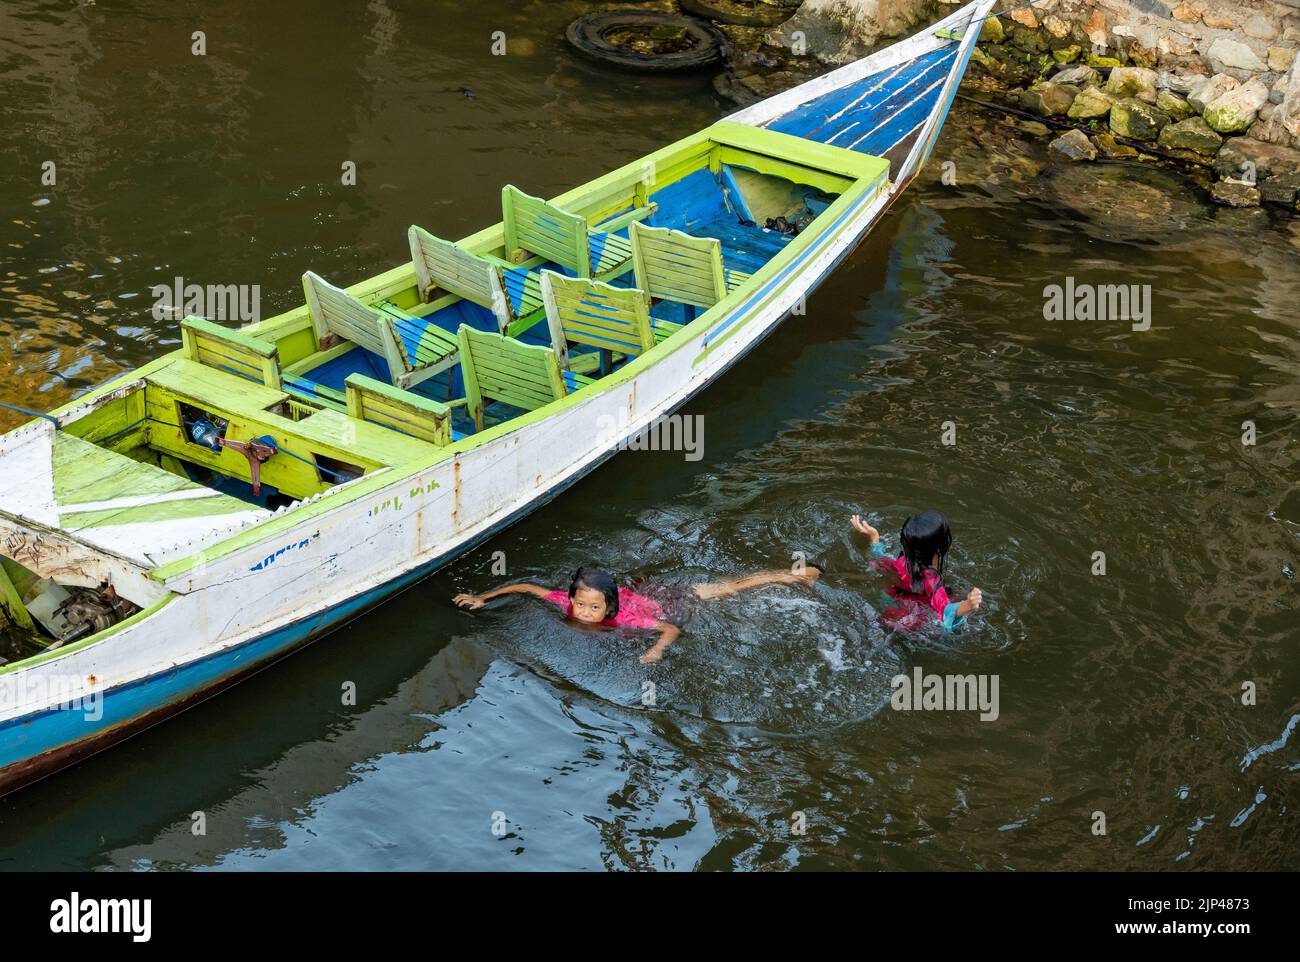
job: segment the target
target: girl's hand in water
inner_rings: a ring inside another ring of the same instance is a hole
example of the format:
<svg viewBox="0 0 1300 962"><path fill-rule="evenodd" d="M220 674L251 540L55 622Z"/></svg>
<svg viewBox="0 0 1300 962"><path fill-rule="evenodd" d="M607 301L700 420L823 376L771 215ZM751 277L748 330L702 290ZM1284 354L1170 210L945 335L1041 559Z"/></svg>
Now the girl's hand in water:
<svg viewBox="0 0 1300 962"><path fill-rule="evenodd" d="M966 599L966 603L970 605L972 611L977 610L982 606L982 591L977 588L972 588Z"/></svg>
<svg viewBox="0 0 1300 962"><path fill-rule="evenodd" d="M461 608L466 609L474 610L482 608L487 600L484 597L466 593L456 595L452 600L454 604Z"/></svg>
<svg viewBox="0 0 1300 962"><path fill-rule="evenodd" d="M879 539L879 533L877 529L861 519L860 515L854 514L851 518L851 522L854 528L859 532L865 535L871 540L873 544Z"/></svg>
<svg viewBox="0 0 1300 962"><path fill-rule="evenodd" d="M662 659L663 653L662 649L657 646L650 649L639 657L639 662L643 664L650 664L659 662Z"/></svg>

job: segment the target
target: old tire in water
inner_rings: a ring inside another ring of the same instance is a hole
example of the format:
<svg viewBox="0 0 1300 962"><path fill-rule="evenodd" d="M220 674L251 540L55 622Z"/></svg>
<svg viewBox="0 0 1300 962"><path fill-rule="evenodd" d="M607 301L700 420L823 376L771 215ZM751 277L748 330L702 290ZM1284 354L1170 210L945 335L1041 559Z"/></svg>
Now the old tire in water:
<svg viewBox="0 0 1300 962"><path fill-rule="evenodd" d="M794 15L796 8L782 6L774 3L739 0L678 0L682 9L694 15L721 23L745 26L768 27L780 24Z"/></svg>
<svg viewBox="0 0 1300 962"><path fill-rule="evenodd" d="M711 24L687 16L655 11L627 11L603 10L584 15L571 22L566 30L567 39L576 49L593 58L628 69L657 72L671 72L698 69L714 64L722 58L726 37Z"/></svg>

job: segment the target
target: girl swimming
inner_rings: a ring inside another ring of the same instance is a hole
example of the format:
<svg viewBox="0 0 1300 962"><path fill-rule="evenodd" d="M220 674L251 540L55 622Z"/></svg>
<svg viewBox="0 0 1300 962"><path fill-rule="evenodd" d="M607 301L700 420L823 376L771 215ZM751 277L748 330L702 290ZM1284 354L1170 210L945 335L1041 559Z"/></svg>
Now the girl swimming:
<svg viewBox="0 0 1300 962"><path fill-rule="evenodd" d="M660 661L663 653L680 635L681 628L670 619L658 601L617 585L612 576L598 569L580 567L574 574L567 592L562 589L551 590L529 583L512 584L478 595L462 593L452 599L457 606L468 609L479 609L489 600L505 594L524 593L550 602L561 608L569 619L585 624L609 627L657 630L660 634L655 644L640 657L642 664ZM685 591L692 599L707 600L729 596L751 588L777 583L811 585L820 575L819 569L809 566L800 574L788 571L766 571L740 578L689 586Z"/></svg>
<svg viewBox="0 0 1300 962"><path fill-rule="evenodd" d="M962 602L951 601L942 582L943 564L953 540L948 520L940 511L927 511L906 519L900 533L902 551L891 561L885 560L886 550L878 531L856 514L851 517L852 526L871 540L871 556L880 560L876 567L894 571L901 584L888 589L890 595L901 603L899 607L886 609L881 617L895 626L911 630L918 628L927 618L926 607L936 614L945 628L950 630L962 624L966 616L979 609L982 604L982 591L974 587Z"/></svg>

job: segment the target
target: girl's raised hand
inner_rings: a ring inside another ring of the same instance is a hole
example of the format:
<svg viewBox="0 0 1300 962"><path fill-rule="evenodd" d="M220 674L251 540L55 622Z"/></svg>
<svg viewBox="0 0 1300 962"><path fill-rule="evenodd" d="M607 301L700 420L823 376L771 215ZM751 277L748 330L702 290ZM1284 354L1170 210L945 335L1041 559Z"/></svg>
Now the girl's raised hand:
<svg viewBox="0 0 1300 962"><path fill-rule="evenodd" d="M980 589L976 588L972 588L965 600L971 605L973 610L978 610L982 604L982 593Z"/></svg>
<svg viewBox="0 0 1300 962"><path fill-rule="evenodd" d="M452 600L454 604L461 608L473 610L483 608L485 601L484 597L466 593L456 595Z"/></svg>
<svg viewBox="0 0 1300 962"><path fill-rule="evenodd" d="M860 515L854 514L851 518L851 522L854 528L859 532L871 538L874 543L879 537L879 533L877 529L861 519Z"/></svg>

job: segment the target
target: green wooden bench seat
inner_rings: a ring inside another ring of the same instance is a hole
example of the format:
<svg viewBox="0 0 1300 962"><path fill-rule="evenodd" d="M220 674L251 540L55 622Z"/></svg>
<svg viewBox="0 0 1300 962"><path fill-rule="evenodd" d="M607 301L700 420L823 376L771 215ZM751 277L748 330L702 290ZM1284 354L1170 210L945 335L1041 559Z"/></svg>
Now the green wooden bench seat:
<svg viewBox="0 0 1300 962"><path fill-rule="evenodd" d="M408 231L408 239L422 300L428 304L444 294L452 294L491 310L496 317L502 333L506 333L511 322L527 318L543 309L538 279L535 273L519 268L506 267L435 236L413 224Z"/></svg>
<svg viewBox="0 0 1300 962"><path fill-rule="evenodd" d="M281 388L281 372L277 347L272 343L195 316L187 316L181 323L182 345L185 356L190 360L252 380L276 390Z"/></svg>
<svg viewBox="0 0 1300 962"><path fill-rule="evenodd" d="M591 379L571 371L561 371L555 350L537 345L528 345L496 333L479 331L462 324L458 333L460 348L459 355L466 394L465 402L478 432L483 430L485 401L489 399L503 402L526 411L534 410L574 392L591 383Z"/></svg>
<svg viewBox="0 0 1300 962"><path fill-rule="evenodd" d="M697 237L672 229L649 227L635 222L629 229L637 287L647 292L652 298L666 300L706 309L712 306L749 279L749 274L724 268L719 239Z"/></svg>
<svg viewBox="0 0 1300 962"><path fill-rule="evenodd" d="M541 286L553 345L562 368L571 369L568 344L579 344L598 348L602 353L602 368L608 369L614 356L633 357L641 355L678 330L681 326L651 319L649 296L640 289L615 287L598 281L569 277L547 270L541 272Z"/></svg>
<svg viewBox="0 0 1300 962"><path fill-rule="evenodd" d="M573 271L580 277L612 278L625 273L630 267L632 254L630 242L614 232L653 213L657 205L647 205L605 222L595 229L589 229L585 218L530 195L508 184L501 192L506 255L515 264L535 255Z"/></svg>
<svg viewBox="0 0 1300 962"><path fill-rule="evenodd" d="M453 366L457 360L458 341L455 337L432 321L410 315L390 304L368 305L309 271L303 275L303 285L318 344L323 347L329 335L336 335L386 359L394 386L408 388Z"/></svg>
<svg viewBox="0 0 1300 962"><path fill-rule="evenodd" d="M394 387L362 374L353 373L346 380L346 409L349 416L385 427L442 447L462 436L452 429L451 406Z"/></svg>

